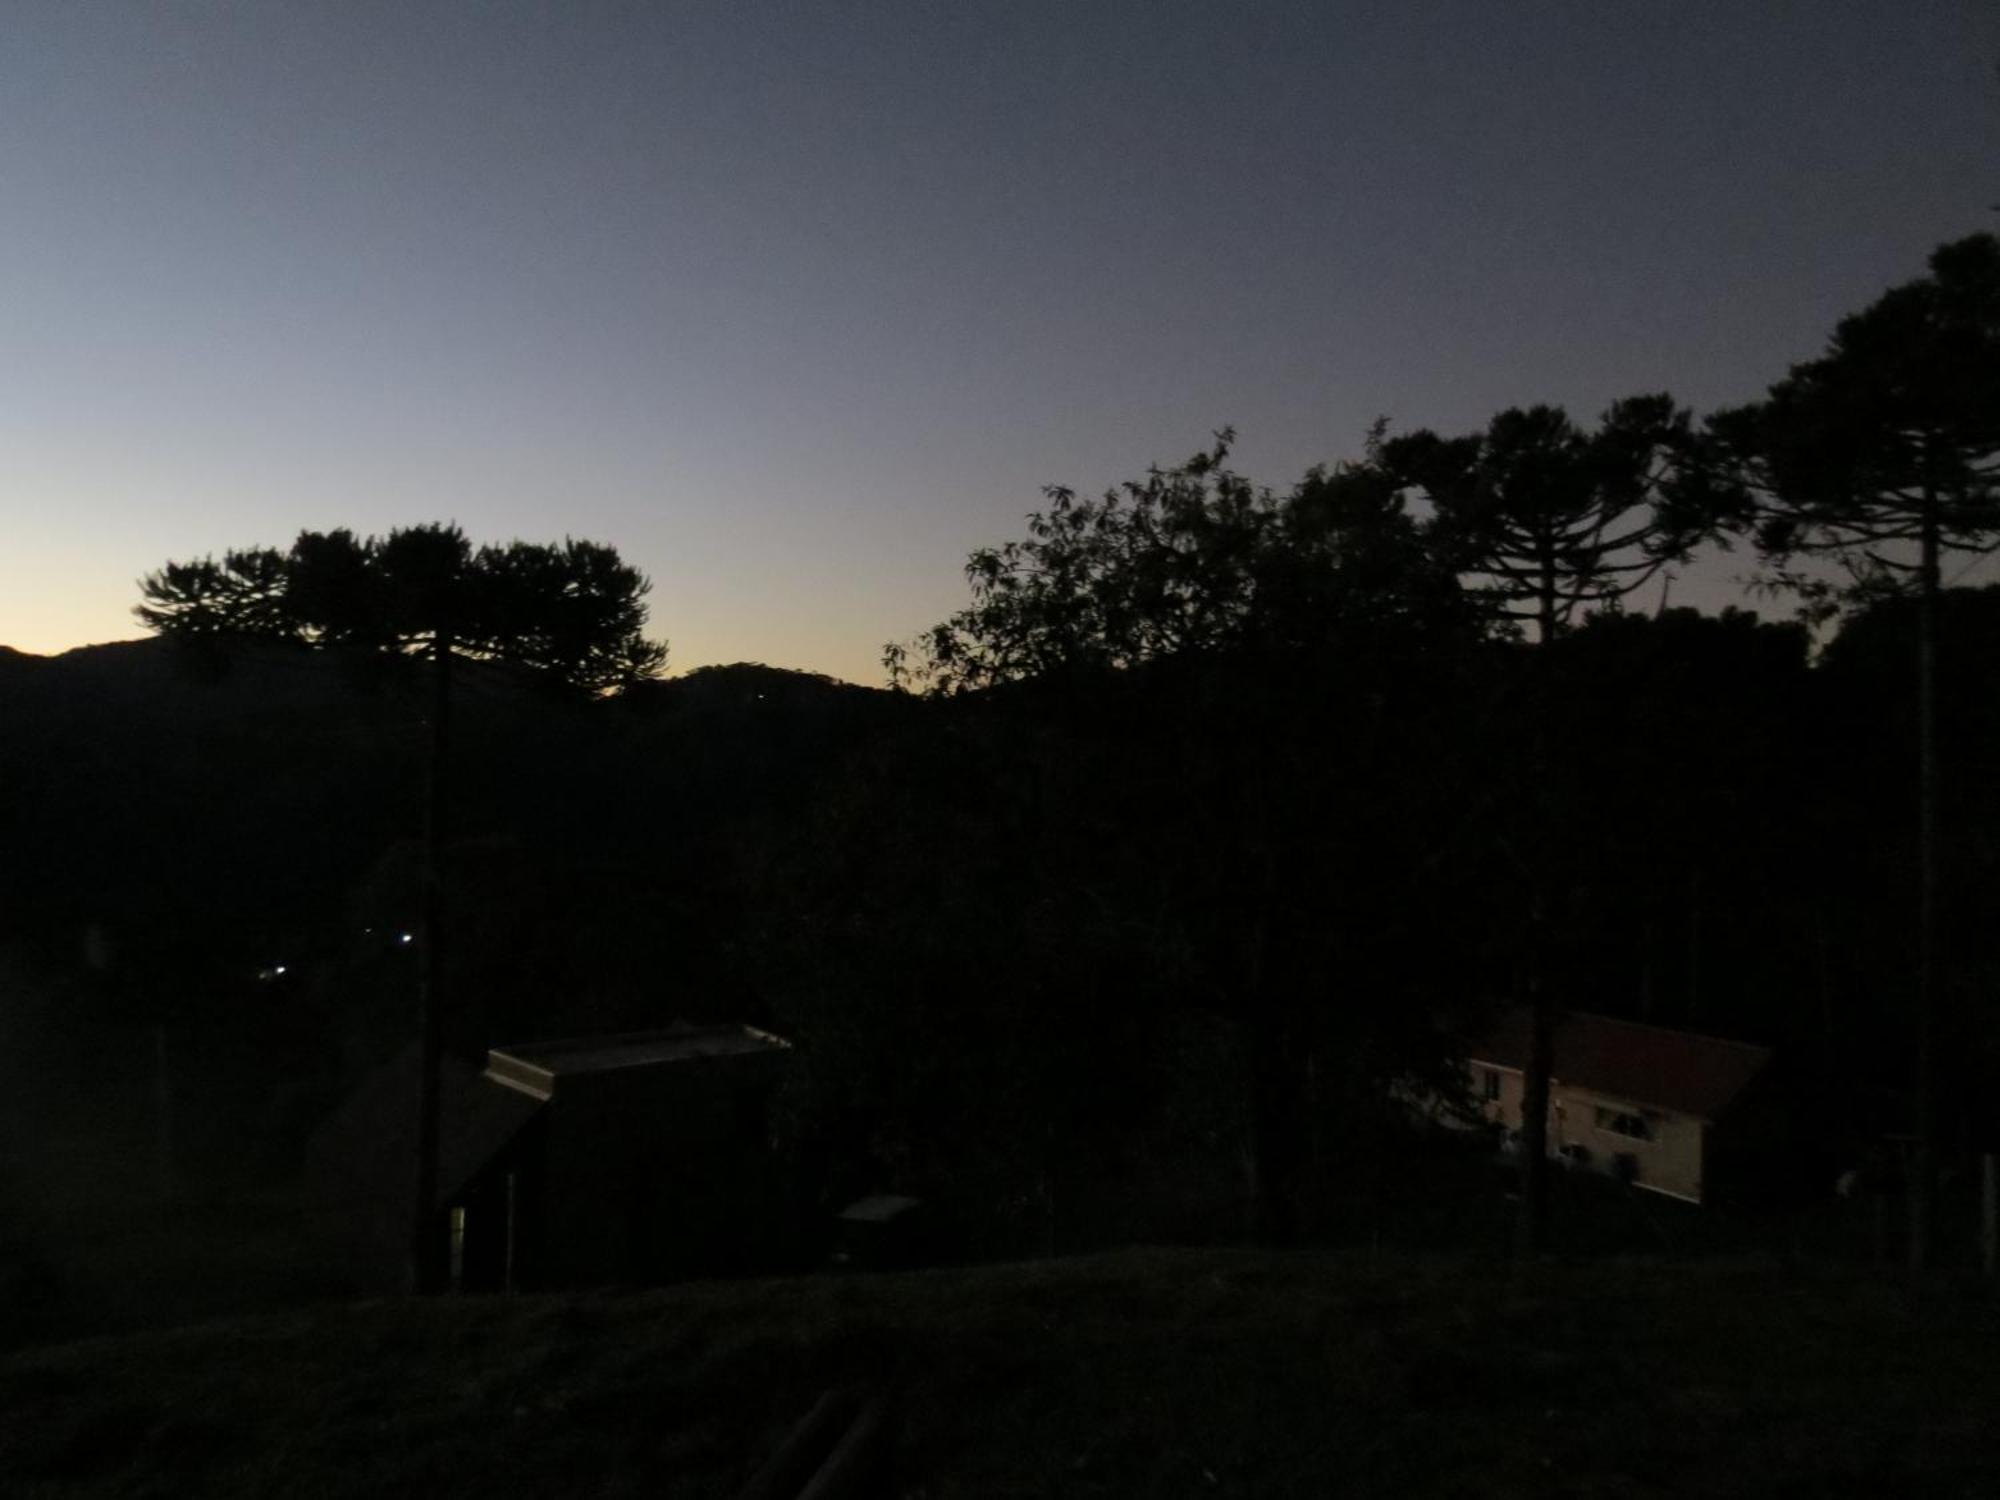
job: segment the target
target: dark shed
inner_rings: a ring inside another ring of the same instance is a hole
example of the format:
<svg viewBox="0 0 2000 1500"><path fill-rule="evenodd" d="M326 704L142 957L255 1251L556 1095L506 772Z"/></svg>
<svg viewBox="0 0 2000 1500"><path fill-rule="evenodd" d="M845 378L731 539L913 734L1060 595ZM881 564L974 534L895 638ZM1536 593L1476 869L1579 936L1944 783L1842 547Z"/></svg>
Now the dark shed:
<svg viewBox="0 0 2000 1500"><path fill-rule="evenodd" d="M779 1261L788 1242L785 1197L768 1136L768 1102L790 1048L782 1039L745 1026L680 1024L657 1031L493 1048L483 1072L461 1062L447 1063L442 1094L439 1235L449 1237L453 1285L475 1290L650 1282L763 1268ZM314 1139L316 1193L327 1230L347 1247L357 1279L382 1290L407 1285L408 1235L415 1174L416 1059L411 1051L371 1077Z"/></svg>

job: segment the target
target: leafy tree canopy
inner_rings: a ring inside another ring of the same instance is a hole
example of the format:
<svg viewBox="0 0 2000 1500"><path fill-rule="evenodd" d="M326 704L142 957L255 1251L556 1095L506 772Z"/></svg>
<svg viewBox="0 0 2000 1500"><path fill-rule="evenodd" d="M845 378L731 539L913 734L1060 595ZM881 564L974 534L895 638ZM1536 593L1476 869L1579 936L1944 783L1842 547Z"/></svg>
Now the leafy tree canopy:
<svg viewBox="0 0 2000 1500"><path fill-rule="evenodd" d="M965 568L974 602L908 644L891 644L883 655L892 683L949 693L1023 679L1135 666L1156 660L1228 651L1306 649L1371 633L1448 628L1470 619L1454 577L1437 565L1396 489L1367 467L1315 468L1285 496L1256 485L1226 465L1233 433L1225 428L1210 448L1172 469L1156 467L1093 500L1064 487L1047 488L1048 508L1030 515L1026 538L973 552Z"/></svg>
<svg viewBox="0 0 2000 1500"><path fill-rule="evenodd" d="M301 533L288 551L256 547L185 562L171 562L142 579L137 617L160 634L189 638L241 637L401 653L443 643L459 655L524 664L590 694L609 692L661 672L667 647L643 636L649 581L607 545L572 538L557 544L511 543L474 549L458 526L433 523L360 539L348 529Z"/></svg>

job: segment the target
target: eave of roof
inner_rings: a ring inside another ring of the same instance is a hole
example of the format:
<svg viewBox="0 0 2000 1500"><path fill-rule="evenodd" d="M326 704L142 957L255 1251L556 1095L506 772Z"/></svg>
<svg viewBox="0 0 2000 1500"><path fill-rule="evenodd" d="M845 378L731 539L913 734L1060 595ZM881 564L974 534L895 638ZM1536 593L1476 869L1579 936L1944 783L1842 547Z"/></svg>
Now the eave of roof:
<svg viewBox="0 0 2000 1500"><path fill-rule="evenodd" d="M1554 1074L1562 1082L1613 1098L1710 1121L1728 1108L1770 1060L1770 1048L1654 1025L1572 1011L1559 1022L1555 1038ZM1532 1020L1525 1008L1508 1012L1490 1034L1468 1048L1468 1061L1525 1073L1531 1049Z"/></svg>
<svg viewBox="0 0 2000 1500"><path fill-rule="evenodd" d="M545 1041L494 1048L489 1052L487 1073L490 1078L540 1098L549 1098L559 1078L707 1059L765 1054L790 1050L790 1042L759 1029L739 1024L700 1025L682 1023L653 1031Z"/></svg>

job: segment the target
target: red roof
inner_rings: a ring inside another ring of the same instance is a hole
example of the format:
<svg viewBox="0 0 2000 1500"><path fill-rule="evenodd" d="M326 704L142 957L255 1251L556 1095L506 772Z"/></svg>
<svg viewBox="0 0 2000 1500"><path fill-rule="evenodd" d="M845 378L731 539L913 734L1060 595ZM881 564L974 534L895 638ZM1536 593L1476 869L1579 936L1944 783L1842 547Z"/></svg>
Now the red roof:
<svg viewBox="0 0 2000 1500"><path fill-rule="evenodd" d="M1572 1012L1559 1021L1555 1038L1554 1076L1557 1081L1627 1101L1712 1120L1725 1110L1769 1061L1770 1048L1646 1024ZM1527 1008L1508 1011L1487 1037L1468 1048L1468 1060L1526 1072L1533 1024Z"/></svg>

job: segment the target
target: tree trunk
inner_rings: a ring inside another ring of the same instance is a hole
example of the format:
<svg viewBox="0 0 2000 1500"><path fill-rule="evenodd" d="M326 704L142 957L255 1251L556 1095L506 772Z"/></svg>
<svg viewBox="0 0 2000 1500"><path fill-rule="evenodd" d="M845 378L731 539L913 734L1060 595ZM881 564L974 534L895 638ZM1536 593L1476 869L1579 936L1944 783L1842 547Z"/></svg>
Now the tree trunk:
<svg viewBox="0 0 2000 1500"><path fill-rule="evenodd" d="M1644 1022L1652 1022L1657 1008L1657 965L1659 945L1658 925L1650 914L1643 920L1641 932L1641 968L1639 998L1639 1019Z"/></svg>
<svg viewBox="0 0 2000 1500"><path fill-rule="evenodd" d="M1255 1016L1251 1041L1251 1115L1250 1124L1253 1188L1253 1234L1260 1243L1282 1246L1296 1242L1299 1234L1298 1202L1304 1154L1305 1060L1288 1027L1268 1012Z"/></svg>
<svg viewBox="0 0 2000 1500"><path fill-rule="evenodd" d="M1531 1023L1531 1044L1524 1084L1520 1177L1520 1210L1516 1225L1516 1249L1523 1257L1538 1253L1547 1243L1550 1169L1548 1151L1552 1090L1555 1002L1548 983L1548 949L1547 876L1539 872L1532 876L1527 986ZM1558 571L1552 538L1544 535L1539 542L1540 586L1538 604L1539 648L1546 653L1558 633ZM1538 733L1533 756L1533 779L1538 791L1549 778L1545 709L1542 730ZM1546 658L1540 658L1536 669L1546 669Z"/></svg>
<svg viewBox="0 0 2000 1500"><path fill-rule="evenodd" d="M1549 1165L1548 1134L1554 1055L1555 1005L1546 980L1545 901L1537 891L1531 908L1529 973L1527 983L1531 1020L1531 1047L1524 1083L1520 1172L1520 1208L1517 1223L1517 1248L1522 1255L1535 1255L1547 1242Z"/></svg>
<svg viewBox="0 0 2000 1500"><path fill-rule="evenodd" d="M449 632L441 630L434 636L432 672L433 700L424 817L424 838L418 931L418 991L420 1066L417 1181L411 1251L412 1282L418 1294L441 1292L449 1279L449 1246L439 1224L439 1156L443 1036L441 909L452 650Z"/></svg>
<svg viewBox="0 0 2000 1500"><path fill-rule="evenodd" d="M171 1077L167 1033L165 1022L156 1022L153 1029L155 1130L155 1188L159 1202L164 1205L172 1202L176 1189L174 1163Z"/></svg>
<svg viewBox="0 0 2000 1500"><path fill-rule="evenodd" d="M1545 647L1551 643L1558 630L1556 570L1548 546L1544 543L1540 585L1538 592L1538 644Z"/></svg>
<svg viewBox="0 0 2000 1500"><path fill-rule="evenodd" d="M1912 1272L1923 1271L1931 1256L1936 1172L1935 1125L1935 1051L1937 1020L1939 860L1938 837L1939 764L1937 740L1936 663L1940 585L1940 533L1936 498L1926 486L1922 524L1918 624L1918 835L1919 889L1914 1108L1915 1147L1909 1186L1911 1219L1907 1261Z"/></svg>
<svg viewBox="0 0 2000 1500"><path fill-rule="evenodd" d="M1684 1011L1686 1022L1697 1025L1701 1020L1703 967L1703 886L1701 869L1697 865L1689 874L1688 899L1687 944Z"/></svg>
<svg viewBox="0 0 2000 1500"><path fill-rule="evenodd" d="M1981 1157L1981 1265L1983 1273L1990 1278L2000 1271L2000 1165L1994 1153L1988 1152Z"/></svg>

